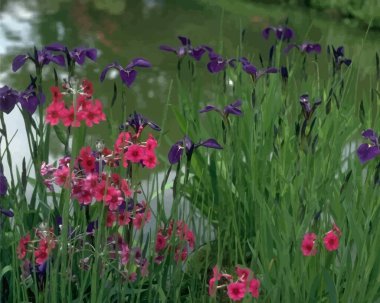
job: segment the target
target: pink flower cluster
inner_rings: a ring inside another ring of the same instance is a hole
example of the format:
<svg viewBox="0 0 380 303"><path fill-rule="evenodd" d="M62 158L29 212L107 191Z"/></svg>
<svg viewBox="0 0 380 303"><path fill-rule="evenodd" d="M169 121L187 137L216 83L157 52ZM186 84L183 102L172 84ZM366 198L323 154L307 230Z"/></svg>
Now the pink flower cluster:
<svg viewBox="0 0 380 303"><path fill-rule="evenodd" d="M339 239L341 235L341 231L334 223L333 228L333 229L327 232L323 238L323 243L325 247L328 251L334 251L338 249L339 247ZM312 256L316 254L317 252L317 237L315 233L309 233L305 234L301 244L301 249L304 256Z"/></svg>
<svg viewBox="0 0 380 303"><path fill-rule="evenodd" d="M243 299L248 294L255 298L259 297L260 280L254 277L253 271L248 268L237 266L235 270L236 276L235 280L231 274L223 273L219 272L218 268L216 265L213 269L213 275L209 281L209 296L215 296L218 289L227 288L227 295L231 300L235 301L239 301Z"/></svg>
<svg viewBox="0 0 380 303"><path fill-rule="evenodd" d="M34 255L36 264L41 265L47 260L50 253L56 246L56 239L52 229L37 229L35 234L38 239L31 241L30 233L20 239L18 246L16 249L17 254L19 259L24 259L28 251L34 252ZM37 243L38 241L38 246L34 246L33 244ZM28 250L28 245L31 244L29 248L31 249Z"/></svg>
<svg viewBox="0 0 380 303"><path fill-rule="evenodd" d="M189 228L187 224L182 221L178 221L175 223L171 220L167 228L160 228L157 234L156 239L155 250L157 255L154 261L159 264L163 261L165 252L171 250L174 246L174 258L176 262L186 260L188 254L189 248L194 250L195 242L195 237L193 232ZM175 233L172 232L175 227Z"/></svg>
<svg viewBox="0 0 380 303"><path fill-rule="evenodd" d="M122 274L123 278L131 282L136 281L139 269L141 276L146 277L149 273L149 263L147 259L143 257L141 249L138 247L133 247L133 248L128 245L120 234L118 234L108 237L107 241L108 253L110 260L119 260L119 272Z"/></svg>
<svg viewBox="0 0 380 303"><path fill-rule="evenodd" d="M93 87L91 82L87 80L83 80L79 90L75 92L76 96L75 104L73 104L66 106L63 96L66 94L74 92L74 89L70 87L66 84L64 87L68 92L62 93L59 88L54 86L50 88L53 96L52 103L46 108L46 122L53 126L61 122L66 126L77 127L81 126L81 121L84 121L88 127L92 127L94 124L98 124L106 119L103 109L101 101L97 99L93 100L92 97L93 91Z"/></svg>

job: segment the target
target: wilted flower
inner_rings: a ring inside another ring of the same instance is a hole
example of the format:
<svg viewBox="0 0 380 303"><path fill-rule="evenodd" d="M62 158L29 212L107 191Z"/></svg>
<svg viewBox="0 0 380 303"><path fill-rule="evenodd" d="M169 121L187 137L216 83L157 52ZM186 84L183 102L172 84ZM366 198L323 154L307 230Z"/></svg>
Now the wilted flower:
<svg viewBox="0 0 380 303"><path fill-rule="evenodd" d="M100 81L103 82L108 71L113 68L118 70L120 75L120 77L123 83L129 87L133 84L137 75L137 70L136 72L135 67L142 67L147 68L151 67L151 66L150 62L143 58L134 58L124 69L119 63L115 62L106 66L103 70L100 76Z"/></svg>
<svg viewBox="0 0 380 303"><path fill-rule="evenodd" d="M187 54L192 57L196 60L199 61L205 52L210 49L208 46L203 46L193 47L191 46L191 42L189 38L182 36L177 36L180 41L182 45L178 48L177 49L170 46L165 45L161 45L160 48L161 50L175 53L179 58L183 57Z"/></svg>
<svg viewBox="0 0 380 303"><path fill-rule="evenodd" d="M318 53L318 55L321 51L321 45L317 43L315 44L306 42L304 43L299 45L295 44L291 44L286 47L284 51L286 53L288 53L291 49L296 48L302 53L306 53L309 54L313 52Z"/></svg>
<svg viewBox="0 0 380 303"><path fill-rule="evenodd" d="M299 100L302 107L302 109L304 116L306 120L309 120L312 116L317 107L322 103L321 99L316 99L314 102L313 106L312 107L309 101L309 95L305 94L303 95L301 95Z"/></svg>
<svg viewBox="0 0 380 303"><path fill-rule="evenodd" d="M372 129L368 129L364 131L363 130L362 135L363 137L371 141L371 144L365 143L360 145L357 151L358 156L361 163L363 164L372 159L380 155L380 138Z"/></svg>
<svg viewBox="0 0 380 303"><path fill-rule="evenodd" d="M19 55L14 58L12 64L12 70L15 72L23 66L27 60L31 60L35 65L41 68L45 65L47 65L51 62L56 63L56 64L61 66L65 66L65 60L63 55L53 55L50 51L45 48L41 49L43 50L37 50L35 47L34 51L34 55L33 56L29 54L23 55Z"/></svg>
<svg viewBox="0 0 380 303"><path fill-rule="evenodd" d="M249 62L247 58L243 57L238 60L242 63L242 67L244 71L252 77L253 81L257 80L257 79L266 74L273 73L277 73L278 71L278 69L274 67L269 67L265 69L259 70L253 65Z"/></svg>
<svg viewBox="0 0 380 303"><path fill-rule="evenodd" d="M183 140L177 142L173 145L169 151L168 156L168 157L170 164L174 164L179 162L182 156L184 149L189 162L189 158L190 160L195 149L202 146L204 147L216 149L222 149L222 148L218 143L216 140L211 138L204 141L202 141L196 144L193 143L188 136L185 136Z"/></svg>
<svg viewBox="0 0 380 303"><path fill-rule="evenodd" d="M287 41L289 42L291 38L292 38L294 34L293 30L286 26L281 26L275 27L271 26L266 28L262 31L262 34L265 39L268 39L269 37L270 32L272 31L275 33L277 40Z"/></svg>

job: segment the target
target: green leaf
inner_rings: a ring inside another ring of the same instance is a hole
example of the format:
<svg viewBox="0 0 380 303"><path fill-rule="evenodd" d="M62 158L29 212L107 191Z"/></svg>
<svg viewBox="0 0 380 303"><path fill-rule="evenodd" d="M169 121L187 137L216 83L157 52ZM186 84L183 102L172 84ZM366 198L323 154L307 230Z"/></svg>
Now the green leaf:
<svg viewBox="0 0 380 303"><path fill-rule="evenodd" d="M65 132L62 128L57 125L55 125L54 128L55 134L56 132L57 137L60 141L61 143L65 145L67 140L66 139L67 137Z"/></svg>

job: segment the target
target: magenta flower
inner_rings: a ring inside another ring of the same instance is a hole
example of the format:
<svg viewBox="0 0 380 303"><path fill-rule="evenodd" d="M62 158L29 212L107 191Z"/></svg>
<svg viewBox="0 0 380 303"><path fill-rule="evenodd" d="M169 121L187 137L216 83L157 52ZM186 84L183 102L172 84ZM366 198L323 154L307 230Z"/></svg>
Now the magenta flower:
<svg viewBox="0 0 380 303"><path fill-rule="evenodd" d="M380 139L378 135L371 129L368 129L362 132L362 136L372 142L369 144L367 143L361 144L357 150L357 154L361 163L363 164L372 159L380 155Z"/></svg>
<svg viewBox="0 0 380 303"><path fill-rule="evenodd" d="M329 251L333 251L338 249L339 247L339 237L335 234L333 230L330 230L325 236L323 240L325 248Z"/></svg>
<svg viewBox="0 0 380 303"><path fill-rule="evenodd" d="M115 62L110 64L105 67L102 72L100 76L100 81L103 82L108 71L113 68L118 70L122 81L127 87L130 87L133 83L134 82L137 75L137 70L136 72L135 67L140 67L147 68L151 67L151 66L150 62L143 58L134 58L124 69L119 63Z"/></svg>
<svg viewBox="0 0 380 303"><path fill-rule="evenodd" d="M308 233L306 234L305 234L301 245L301 249L304 256L312 256L316 254L317 252L315 245L316 235L315 233Z"/></svg>
<svg viewBox="0 0 380 303"><path fill-rule="evenodd" d="M227 294L230 299L234 301L239 301L243 299L245 295L246 290L246 286L245 283L239 282L232 282L234 283L230 283L227 287Z"/></svg>
<svg viewBox="0 0 380 303"><path fill-rule="evenodd" d="M184 149L188 160L189 162L195 149L202 146L204 147L216 149L222 149L222 148L218 143L216 140L211 138L204 141L202 141L196 144L193 143L188 136L185 136L183 140L177 142L173 145L169 151L168 156L168 157L170 164L174 164L179 162L182 156Z"/></svg>

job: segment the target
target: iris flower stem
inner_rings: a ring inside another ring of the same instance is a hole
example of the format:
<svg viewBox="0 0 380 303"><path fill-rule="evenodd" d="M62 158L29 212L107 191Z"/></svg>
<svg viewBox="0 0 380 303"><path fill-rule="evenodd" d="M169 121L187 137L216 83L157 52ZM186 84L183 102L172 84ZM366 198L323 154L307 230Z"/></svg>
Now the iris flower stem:
<svg viewBox="0 0 380 303"><path fill-rule="evenodd" d="M10 153L9 147L8 149L10 143L8 139L7 133L6 124L4 120L4 116L3 112L0 112L0 118L2 129L5 135L4 135L6 147L7 160L9 167L11 178L11 185L13 189L14 187L14 180L13 169L11 151Z"/></svg>

